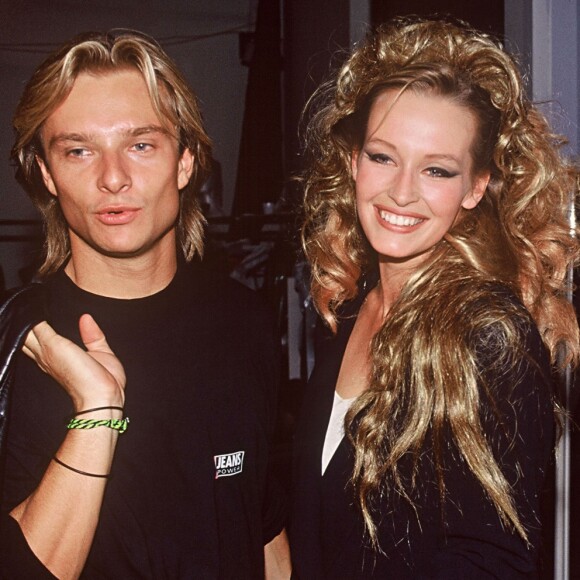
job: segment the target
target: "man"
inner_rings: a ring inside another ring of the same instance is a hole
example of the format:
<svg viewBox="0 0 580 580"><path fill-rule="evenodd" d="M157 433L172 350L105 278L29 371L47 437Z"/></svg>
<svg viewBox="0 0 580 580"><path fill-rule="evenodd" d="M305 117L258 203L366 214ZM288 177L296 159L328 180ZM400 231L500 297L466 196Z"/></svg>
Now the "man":
<svg viewBox="0 0 580 580"><path fill-rule="evenodd" d="M75 39L42 64L27 84L15 115L16 143L13 151L22 181L44 216L46 228L46 259L40 270L47 298L48 320L35 326L28 336L17 369L8 427L0 566L5 577L114 578L254 578L264 575L264 553L268 575L289 575L281 506L267 482L268 443L274 417L275 358L268 321L250 293L226 281L216 281L197 265L185 264L202 251L202 219L195 197L209 166L210 148L195 98L170 59L152 40L135 32L117 36L87 35Z"/></svg>

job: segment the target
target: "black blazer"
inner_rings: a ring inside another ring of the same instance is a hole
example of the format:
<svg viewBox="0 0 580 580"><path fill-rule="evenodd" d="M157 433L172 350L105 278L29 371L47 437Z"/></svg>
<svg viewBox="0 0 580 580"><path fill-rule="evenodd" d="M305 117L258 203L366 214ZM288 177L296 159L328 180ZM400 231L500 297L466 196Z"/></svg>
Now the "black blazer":
<svg viewBox="0 0 580 580"><path fill-rule="evenodd" d="M537 554L540 541L539 496L553 447L553 407L551 396L549 357L533 322L526 316L529 323L525 330L527 351L537 364L524 362L508 376L495 377L500 413L513 431L502 435L497 428L497 421L484 412L483 422L486 433L505 474L514 486L514 494L520 515L527 526L531 547L527 547L519 536L504 529L493 506L452 445L447 449L444 460L448 469L445 475L448 501L441 507L434 470L428 448L421 464L416 498L418 518L406 502L397 499L385 500L380 505L379 542L384 553L373 552L364 536L364 525L348 482L353 466L352 451L344 438L322 477L321 458L325 435L332 407L335 387L343 355L363 296L345 307L336 338L327 330L320 328L317 339L316 365L307 389L295 440L294 479L291 519L289 528L294 577L304 580L319 579L392 578L398 580L409 578L471 579L496 578L533 578L537 576Z"/></svg>

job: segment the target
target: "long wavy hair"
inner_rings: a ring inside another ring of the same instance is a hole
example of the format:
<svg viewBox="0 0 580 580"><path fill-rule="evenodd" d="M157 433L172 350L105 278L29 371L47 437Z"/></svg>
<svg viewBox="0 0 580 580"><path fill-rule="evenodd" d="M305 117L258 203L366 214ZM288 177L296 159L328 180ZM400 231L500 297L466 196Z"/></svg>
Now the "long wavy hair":
<svg viewBox="0 0 580 580"><path fill-rule="evenodd" d="M393 491L413 502L414 478L406 479L400 469L403 460L412 456L415 475L422 449L431 448L441 497L446 496L441 457L444 435L450 433L456 448L493 503L502 521L527 541L527 532L519 514L508 482L486 440L480 418L482 393L493 401L493 385L486 386L478 369L477 337L494 335L494 362L499 370L516 363L525 347L522 329L531 315L554 362L576 362L580 350L577 320L564 292L567 269L579 258L579 245L567 222L567 210L575 185L575 171L557 152L563 140L552 134L545 119L528 100L517 65L495 40L461 23L399 19L381 27L353 52L334 78L319 88L309 104L311 116L305 135L308 168L304 176L305 189L303 247L312 267L312 296L323 319L336 332L339 306L356 296L362 279L376 271L378 259L357 222L351 155L362 147L370 110L377 97L389 88L443 96L472 112L477 121L477 133L471 152L474 174L488 170L491 177L483 199L474 210L462 210L456 223L407 282L371 344L371 374L369 388L357 399L346 418L346 431L354 447L355 463L352 481L372 543L378 547L373 506L383 493ZM497 287L507 286L525 305L527 312L498 295Z"/></svg>
<svg viewBox="0 0 580 580"><path fill-rule="evenodd" d="M204 220L197 199L199 189L209 174L211 155L211 143L205 131L197 100L186 81L170 58L153 39L142 33L131 31L121 31L117 33L85 33L74 38L46 59L37 69L25 87L14 115L15 143L12 150L12 158L16 165L16 176L42 214L45 230L45 258L38 275L45 276L55 271L70 257L70 242L67 224L57 199L46 188L36 158L46 160L40 133L44 123L52 113L68 96L78 75L82 73L105 74L121 70L132 69L139 71L146 83L153 107L160 120L177 139L182 153L187 147L193 154L195 162L192 176L188 184L180 193L180 209L177 224L177 238L186 260L203 251L203 230Z"/></svg>

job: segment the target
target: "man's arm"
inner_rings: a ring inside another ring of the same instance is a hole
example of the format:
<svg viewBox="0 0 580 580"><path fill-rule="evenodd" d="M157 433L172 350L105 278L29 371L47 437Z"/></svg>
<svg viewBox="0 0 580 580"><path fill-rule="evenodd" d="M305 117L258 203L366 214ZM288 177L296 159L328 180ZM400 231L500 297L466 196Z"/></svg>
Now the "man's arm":
<svg viewBox="0 0 580 580"><path fill-rule="evenodd" d="M77 578L82 571L93 540L106 483L106 477L97 477L109 474L119 431L103 427L88 430L74 429L68 431L56 455L60 463L51 461L37 489L9 514L18 522L31 549L48 570L60 578ZM79 323L80 332L86 351L59 335L46 323L39 324L28 334L23 351L37 362L40 368L56 380L71 397L76 412L103 407L123 407L125 378L122 366L110 349L101 330L90 316L84 315ZM84 419L122 419L122 410L104 409L80 415Z"/></svg>
<svg viewBox="0 0 580 580"><path fill-rule="evenodd" d="M276 580L289 579L291 575L291 559L288 539L285 529L274 538L270 542L264 546L265 570L265 576L266 580Z"/></svg>

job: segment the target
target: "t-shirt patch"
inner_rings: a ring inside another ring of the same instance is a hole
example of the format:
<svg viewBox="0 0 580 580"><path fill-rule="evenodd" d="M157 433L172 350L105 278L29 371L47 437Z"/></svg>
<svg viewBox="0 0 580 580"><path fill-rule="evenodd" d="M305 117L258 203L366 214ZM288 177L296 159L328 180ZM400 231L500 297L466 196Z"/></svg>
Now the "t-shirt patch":
<svg viewBox="0 0 580 580"><path fill-rule="evenodd" d="M235 475L241 473L243 469L244 451L237 451L231 453L223 454L214 456L214 460L216 469L215 478L225 477Z"/></svg>

